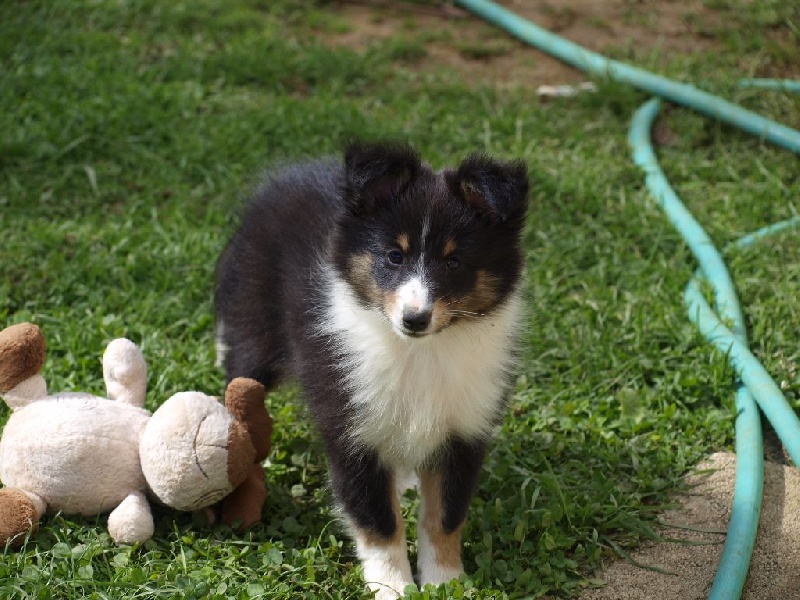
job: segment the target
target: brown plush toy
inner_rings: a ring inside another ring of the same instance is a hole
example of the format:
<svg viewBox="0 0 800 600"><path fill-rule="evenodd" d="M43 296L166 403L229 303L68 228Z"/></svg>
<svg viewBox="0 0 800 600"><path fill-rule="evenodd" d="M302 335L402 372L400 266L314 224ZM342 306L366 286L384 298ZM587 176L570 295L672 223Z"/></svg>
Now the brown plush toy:
<svg viewBox="0 0 800 600"><path fill-rule="evenodd" d="M256 380L234 379L227 388L225 407L215 398L197 391L174 394L152 414L143 408L147 378L144 360L139 348L127 339L112 340L102 359L108 399L85 393L61 393L48 395L46 384L40 373L45 357L45 339L38 327L27 322L0 331L0 395L12 410L0 440L0 480L6 487L0 489L0 547L7 542L18 546L47 510L73 514L91 515L109 512L108 529L114 541L127 544L144 541L153 535L153 520L147 496L171 508L188 511L204 509L222 500L222 521L230 525L250 526L259 520L266 495L261 464L269 451L272 422L264 404L264 388Z"/></svg>

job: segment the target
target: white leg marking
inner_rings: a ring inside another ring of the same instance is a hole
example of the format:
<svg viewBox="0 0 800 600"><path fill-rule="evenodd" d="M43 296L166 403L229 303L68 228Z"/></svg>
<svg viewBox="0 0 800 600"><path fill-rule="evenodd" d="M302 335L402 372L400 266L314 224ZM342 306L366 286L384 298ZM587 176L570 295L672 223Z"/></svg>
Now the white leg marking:
<svg viewBox="0 0 800 600"><path fill-rule="evenodd" d="M419 477L416 472L409 470L398 470L395 475L396 488L398 496L402 496L407 490L415 490L419 488Z"/></svg>
<svg viewBox="0 0 800 600"><path fill-rule="evenodd" d="M383 545L376 544L374 540L364 539L360 534L356 539L357 552L363 568L363 575L369 589L375 593L378 600L392 600L402 597L405 586L414 583L407 555L404 535L399 535L393 540Z"/></svg>
<svg viewBox="0 0 800 600"><path fill-rule="evenodd" d="M421 586L428 584L439 585L458 578L464 571L459 559L458 566L443 564L439 562L437 555L438 549L424 528L420 528L418 532L418 556L417 567Z"/></svg>
<svg viewBox="0 0 800 600"><path fill-rule="evenodd" d="M421 499L418 530L418 561L417 566L421 587L429 583L438 585L459 577L464 572L461 560L461 527L452 532L444 531L442 520L444 510L441 491L441 476L431 472L423 472L420 478L420 493Z"/></svg>
<svg viewBox="0 0 800 600"><path fill-rule="evenodd" d="M385 538L371 531L353 527L357 553L363 569L363 576L368 587L374 593L377 600L394 600L403 596L404 587L414 582L407 554L405 529L400 508L400 494L397 490L398 482L394 476L390 486L391 499L395 522L395 530L391 538Z"/></svg>
<svg viewBox="0 0 800 600"><path fill-rule="evenodd" d="M227 354L230 349L223 341L224 325L222 321L219 321L216 328L215 337L215 347L216 353L215 368L222 368Z"/></svg>

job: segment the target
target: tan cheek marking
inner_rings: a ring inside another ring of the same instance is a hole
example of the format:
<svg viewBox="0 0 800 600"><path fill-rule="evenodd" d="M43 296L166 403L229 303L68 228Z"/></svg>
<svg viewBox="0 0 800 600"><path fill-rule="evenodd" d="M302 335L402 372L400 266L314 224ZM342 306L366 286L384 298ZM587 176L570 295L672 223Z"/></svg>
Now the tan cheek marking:
<svg viewBox="0 0 800 600"><path fill-rule="evenodd" d="M476 299L485 305L489 306L497 302L499 296L498 289L500 283L499 278L482 270L477 273L475 292Z"/></svg>
<svg viewBox="0 0 800 600"><path fill-rule="evenodd" d="M351 256L348 261L348 268L351 275L351 279L360 295L371 305L377 305L381 304L382 296L382 292L375 281L372 273L374 261L373 256L368 253Z"/></svg>
<svg viewBox="0 0 800 600"><path fill-rule="evenodd" d="M391 315L395 314L397 310L398 305L400 301L399 296L395 291L390 292L386 292L382 294L382 299L381 301L385 315L391 318Z"/></svg>
<svg viewBox="0 0 800 600"><path fill-rule="evenodd" d="M396 291L388 292L381 290L374 279L373 273L374 257L370 254L366 253L350 257L348 265L355 288L370 306L382 308L387 317L394 313L400 300Z"/></svg>
<svg viewBox="0 0 800 600"><path fill-rule="evenodd" d="M442 485L441 475L430 471L424 471L420 476L420 490L423 500L421 518L421 524L428 536L434 549L435 559L438 564L449 569L457 570L462 568L461 553L461 532L463 524L454 531L449 533L444 531L442 524L444 510L441 491Z"/></svg>
<svg viewBox="0 0 800 600"><path fill-rule="evenodd" d="M355 279L362 280L371 276L373 261L371 254L363 253L365 254L360 254L349 257L348 266L351 273Z"/></svg>
<svg viewBox="0 0 800 600"><path fill-rule="evenodd" d="M408 254L410 250L410 244L408 234L402 233L395 239L398 245L402 252Z"/></svg>
<svg viewBox="0 0 800 600"><path fill-rule="evenodd" d="M433 329L438 332L449 325L452 320L453 316L452 312L449 309L449 303L444 301L443 299L438 299L433 303L432 316Z"/></svg>
<svg viewBox="0 0 800 600"><path fill-rule="evenodd" d="M495 305L499 299L498 287L500 282L498 278L484 270L479 270L476 275L476 280L473 290L463 297L446 301L438 299L434 304L434 327L437 332L449 325L454 317L462 317L466 319L478 318Z"/></svg>
<svg viewBox="0 0 800 600"><path fill-rule="evenodd" d="M479 270L476 275L476 280L474 289L458 301L457 306L458 309L470 312L479 313L486 311L496 304L499 299L499 295L498 288L500 283L498 278L484 270Z"/></svg>
<svg viewBox="0 0 800 600"><path fill-rule="evenodd" d="M457 248L456 242L452 238L448 238L444 246L443 251L443 256L446 258L455 252Z"/></svg>

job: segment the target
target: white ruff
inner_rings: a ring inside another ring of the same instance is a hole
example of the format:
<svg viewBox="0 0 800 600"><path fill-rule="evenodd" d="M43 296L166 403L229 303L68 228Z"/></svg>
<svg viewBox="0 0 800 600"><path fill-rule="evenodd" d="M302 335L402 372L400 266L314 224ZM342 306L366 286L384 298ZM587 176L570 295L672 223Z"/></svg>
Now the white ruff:
<svg viewBox="0 0 800 600"><path fill-rule="evenodd" d="M379 451L383 459L394 466L413 470L420 466L453 433L468 439L481 439L489 436L508 381L508 372L513 366L513 350L521 305L520 295L516 293L490 315L473 320L462 320L438 333L419 338L406 337L394 331L388 319L379 311L361 307L347 283L334 276L331 282L324 331L335 336L337 351L341 353L352 404L358 410L353 422L354 437Z"/></svg>

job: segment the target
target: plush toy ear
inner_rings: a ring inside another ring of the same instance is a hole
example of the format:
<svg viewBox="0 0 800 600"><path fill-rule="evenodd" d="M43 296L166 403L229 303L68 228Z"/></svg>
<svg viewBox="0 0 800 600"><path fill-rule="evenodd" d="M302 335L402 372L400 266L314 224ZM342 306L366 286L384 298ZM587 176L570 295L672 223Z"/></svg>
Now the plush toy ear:
<svg viewBox="0 0 800 600"><path fill-rule="evenodd" d="M45 362L46 344L45 339L40 329L32 323L22 323L7 328L0 331L0 394L5 394L24 381L38 374Z"/></svg>
<svg viewBox="0 0 800 600"><path fill-rule="evenodd" d="M265 392L263 385L253 379L245 378L236 378L229 383L226 390L225 403L228 410L248 431L252 444L256 451L255 462L260 462L268 456L271 445L272 420L264 404Z"/></svg>
<svg viewBox="0 0 800 600"><path fill-rule="evenodd" d="M521 226L527 207L529 183L525 163L520 160L508 162L496 161L483 154L473 154L464 160L456 171L446 171L444 175L452 193L465 202L478 214L487 218L492 224L505 223Z"/></svg>
<svg viewBox="0 0 800 600"><path fill-rule="evenodd" d="M398 194L416 175L421 167L419 155L406 144L374 143L355 141L348 146L345 153L345 193L348 209L357 214L368 214L384 205Z"/></svg>

